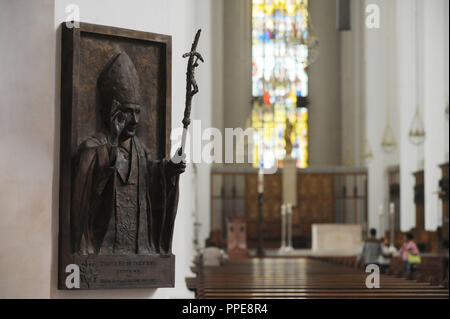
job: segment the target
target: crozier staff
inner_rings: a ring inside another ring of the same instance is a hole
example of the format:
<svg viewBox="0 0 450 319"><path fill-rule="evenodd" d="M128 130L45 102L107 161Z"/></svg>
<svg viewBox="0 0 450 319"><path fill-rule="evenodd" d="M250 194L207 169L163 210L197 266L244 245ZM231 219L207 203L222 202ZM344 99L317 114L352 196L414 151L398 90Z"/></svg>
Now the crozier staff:
<svg viewBox="0 0 450 319"><path fill-rule="evenodd" d="M186 96L184 117L182 122L183 124L183 131L182 138L181 147L178 152L179 157L183 156L185 149L186 139L188 126L190 125L190 117L191 109L192 97L199 92L197 84L195 78L195 68L199 66L198 61L204 62L202 55L196 51L199 40L201 33L201 28L197 32L193 43L190 52L183 55L183 59L189 57L187 66L186 79Z"/></svg>

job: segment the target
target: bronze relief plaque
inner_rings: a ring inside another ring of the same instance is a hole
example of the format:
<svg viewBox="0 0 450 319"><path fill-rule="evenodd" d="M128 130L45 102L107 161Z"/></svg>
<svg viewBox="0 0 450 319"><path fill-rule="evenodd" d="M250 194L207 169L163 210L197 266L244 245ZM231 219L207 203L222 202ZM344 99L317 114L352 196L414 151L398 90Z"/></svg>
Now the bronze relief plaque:
<svg viewBox="0 0 450 319"><path fill-rule="evenodd" d="M170 159L171 87L171 36L81 23L79 28L67 28L63 22L62 29L61 135L59 257L59 289L68 289L67 277L76 273L66 272L69 265L79 270L79 289L143 288L148 287L174 287L175 257L171 251L174 223L177 211L179 188L179 175L184 172L185 163L176 163Z"/></svg>

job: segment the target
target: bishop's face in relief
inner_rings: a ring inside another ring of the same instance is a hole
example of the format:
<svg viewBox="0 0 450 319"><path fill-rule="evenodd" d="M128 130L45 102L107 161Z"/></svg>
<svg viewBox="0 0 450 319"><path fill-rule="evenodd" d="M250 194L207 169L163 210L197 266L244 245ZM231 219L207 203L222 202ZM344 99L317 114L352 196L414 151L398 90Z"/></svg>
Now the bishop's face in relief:
<svg viewBox="0 0 450 319"><path fill-rule="evenodd" d="M124 51L113 56L103 68L98 78L98 87L102 103L103 130L80 145L73 176L71 215L71 232L73 252L81 254L121 255L140 254L170 254L175 216L177 211L179 175L185 171L185 162L175 164L172 160L150 158L150 154L147 148L136 135L142 104L140 96L139 79L134 64Z"/></svg>

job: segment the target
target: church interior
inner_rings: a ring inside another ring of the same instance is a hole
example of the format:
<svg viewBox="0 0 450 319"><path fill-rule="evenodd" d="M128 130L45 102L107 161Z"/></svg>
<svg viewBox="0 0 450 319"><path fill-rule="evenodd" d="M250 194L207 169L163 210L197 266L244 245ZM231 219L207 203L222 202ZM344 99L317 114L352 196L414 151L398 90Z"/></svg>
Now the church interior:
<svg viewBox="0 0 450 319"><path fill-rule="evenodd" d="M0 298L149 298L153 299L238 298L448 298L449 174L449 2L445 0L109 0L0 0L0 177ZM62 26L76 7L75 21L171 36L171 155L178 149L185 104L186 86L184 53L189 50L197 28L203 30L197 49L204 59L195 74L199 91L192 101L191 121L186 149L186 171L180 176L178 206L171 247L175 257L174 288L112 289L70 291L58 289L58 239L60 235L60 168L62 156L61 77ZM369 289L366 279L371 273L360 258L366 243L378 243L389 251L378 289ZM411 238L420 253L420 261L411 273L404 262L416 263L401 251ZM207 266L207 249L220 251L220 266Z"/></svg>

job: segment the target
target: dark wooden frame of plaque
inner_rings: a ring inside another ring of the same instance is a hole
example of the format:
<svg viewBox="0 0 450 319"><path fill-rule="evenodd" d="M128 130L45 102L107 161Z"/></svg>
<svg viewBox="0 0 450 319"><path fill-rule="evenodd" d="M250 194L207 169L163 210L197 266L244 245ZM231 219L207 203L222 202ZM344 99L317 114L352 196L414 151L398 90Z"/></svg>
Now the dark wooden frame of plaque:
<svg viewBox="0 0 450 319"><path fill-rule="evenodd" d="M146 50L142 47L159 49L158 72L157 79L161 86L158 91L156 116L157 130L161 142L157 144L156 156L169 158L170 152L171 108L171 71L172 41L171 36L130 30L112 27L81 23L79 28L67 28L65 23L62 23L61 110L61 125L60 192L58 289L67 290L66 279L70 273L66 273L66 267L70 264L77 264L80 269L80 289L152 288L165 287L174 287L175 275L175 255L80 255L72 253L70 241L70 214L72 159L79 146L79 130L75 123L79 119L79 115L89 106L83 105L82 101L84 97L82 93L86 90L82 69L96 61L90 61L91 54L87 54L89 61L83 61L85 45L83 43L84 37L89 38L93 41L98 40L100 49L103 53L103 59L98 67L101 68L111 55L108 51L108 44L101 46L100 43L111 43L111 47L123 49L122 45L131 49L126 51L134 61L139 60L135 55ZM146 68L141 65L135 65L140 77ZM144 95L151 89L141 84L141 91ZM98 100L93 108L98 109ZM132 50L139 45L140 49ZM148 92L148 98L153 96ZM152 110L148 112L153 115Z"/></svg>

